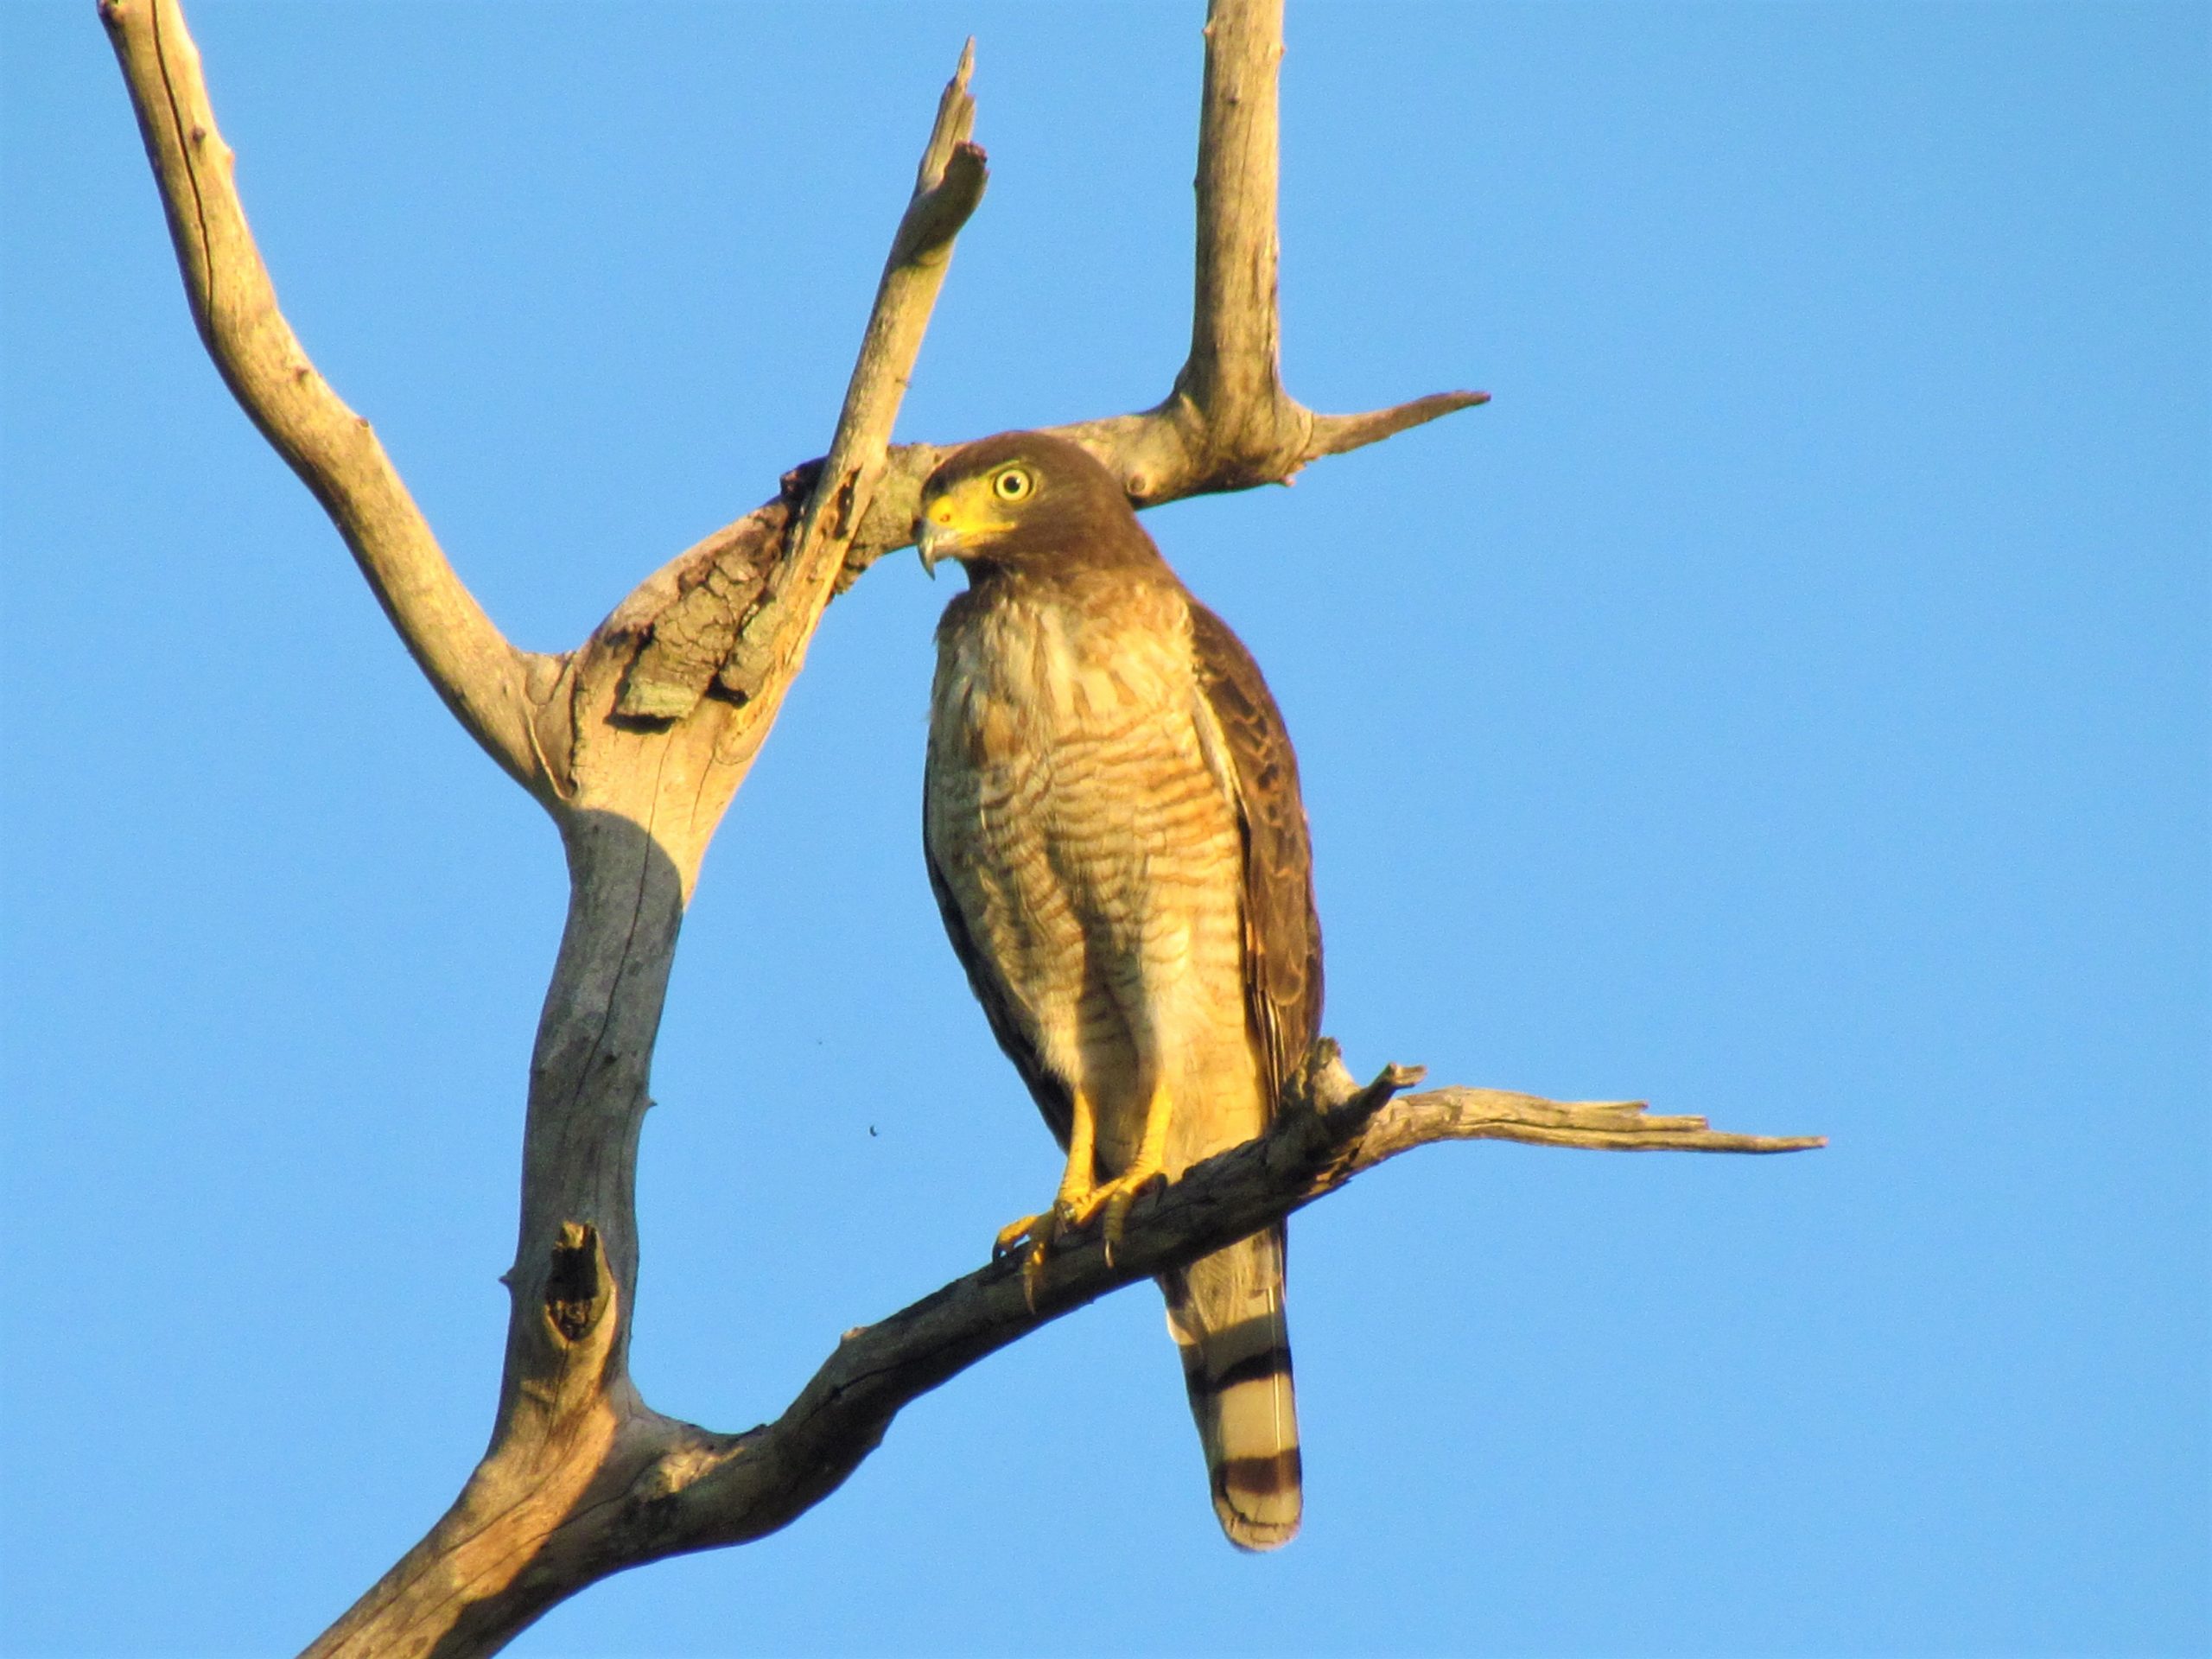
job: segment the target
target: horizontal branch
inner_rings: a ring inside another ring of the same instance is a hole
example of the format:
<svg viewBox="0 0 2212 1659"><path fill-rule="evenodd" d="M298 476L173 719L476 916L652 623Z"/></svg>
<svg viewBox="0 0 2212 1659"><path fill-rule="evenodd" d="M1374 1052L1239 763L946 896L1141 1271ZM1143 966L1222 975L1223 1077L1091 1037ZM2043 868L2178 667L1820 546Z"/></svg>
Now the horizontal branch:
<svg viewBox="0 0 2212 1659"><path fill-rule="evenodd" d="M1822 1147L1821 1137L1768 1137L1713 1131L1700 1116L1650 1116L1640 1103L1564 1103L1502 1090L1451 1087L1404 1096L1421 1072L1391 1066L1364 1089L1354 1087L1327 1042L1317 1049L1312 1092L1319 1102L1287 1109L1266 1136L1207 1160L1134 1205L1117 1248L1090 1234L1065 1240L1033 1275L1013 1260L995 1262L948 1285L876 1325L851 1331L776 1422L730 1438L668 1422L672 1439L664 1454L631 1484L628 1497L598 1510L592 1525L626 1535L615 1554L634 1560L750 1541L785 1524L832 1491L874 1449L899 1411L917 1397L1046 1323L1128 1285L1189 1263L1338 1189L1360 1173L1418 1147L1446 1141L1491 1139L1597 1149L1773 1154Z"/></svg>
<svg viewBox="0 0 2212 1659"><path fill-rule="evenodd" d="M1478 406L1490 401L1489 392L1460 391L1428 395L1390 408L1352 415L1314 415L1312 418L1311 435L1305 449L1305 461L1345 453L1381 441L1401 432L1464 409Z"/></svg>
<svg viewBox="0 0 2212 1659"><path fill-rule="evenodd" d="M1151 410L1040 429L1082 445L1114 474L1135 507L1149 508L1203 494L1218 493L1287 482L1312 461L1363 448L1447 415L1491 402L1488 391L1455 391L1431 394L1389 408L1348 415L1318 414L1285 397L1293 438L1284 447L1240 449L1223 442L1224 431L1179 394ZM840 591L881 557L911 545L921 488L937 465L957 446L917 443L891 448L868 515L846 556Z"/></svg>

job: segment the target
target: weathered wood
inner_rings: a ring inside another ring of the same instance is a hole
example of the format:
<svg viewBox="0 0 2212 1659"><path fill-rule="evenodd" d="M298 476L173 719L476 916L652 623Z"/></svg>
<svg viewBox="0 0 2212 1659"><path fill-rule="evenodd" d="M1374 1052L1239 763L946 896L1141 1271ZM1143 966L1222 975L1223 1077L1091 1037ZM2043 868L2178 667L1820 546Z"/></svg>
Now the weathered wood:
<svg viewBox="0 0 2212 1659"><path fill-rule="evenodd" d="M640 1559L635 1537L600 1525L609 1497L714 1437L655 1414L638 1397L626 1368L637 1271L634 1163L655 1041L683 915L709 842L773 723L859 523L957 232L982 196L984 158L971 143L970 48L941 103L912 198L896 234L825 467L645 582L563 666L547 710L567 718L537 743L569 860L571 906L533 1052L507 1351L492 1447L447 1515L311 1649L318 1656L491 1652L566 1594ZM649 653L671 615L697 624L717 582L750 590L727 654ZM751 651L758 669L743 697L706 697L707 683ZM590 1294L577 1292L582 1236L590 1239Z"/></svg>
<svg viewBox="0 0 2212 1659"><path fill-rule="evenodd" d="M730 639L719 657L685 639L683 657L655 658L665 625L657 621L652 642L627 676L616 713L660 720L687 715L713 681L726 692L753 701L793 678L872 499L901 398L950 258L954 238L980 202L987 180L984 151L969 141L976 107L969 89L975 46L969 40L942 99L908 207L895 233L830 448L815 475L788 552L749 598L750 615L728 618ZM724 627L718 618L702 624L709 639L720 639ZM703 582L694 595L712 595L712 585Z"/></svg>
<svg viewBox="0 0 2212 1659"><path fill-rule="evenodd" d="M675 1553L745 1541L782 1526L834 1490L869 1452L905 1403L1047 1320L1263 1226L1392 1155L1440 1139L1496 1138L1578 1147L1770 1153L1820 1143L1716 1134L1694 1117L1649 1118L1639 1107L1452 1089L1395 1098L1418 1075L1393 1068L1362 1091L1330 1059L1265 1139L1212 1159L1136 1205L1113 1259L1095 1239L1069 1239L1027 1282L1011 1262L985 1267L845 1340L776 1422L723 1435L657 1414L639 1397L626 1368L638 1266L633 1171L654 1045L681 924L706 848L770 730L834 587L908 538L919 485L944 449L887 442L957 232L982 198L984 156L970 142L972 41L939 105L825 461L787 473L779 495L649 575L575 652L550 658L512 648L455 575L369 428L321 380L285 322L249 232L178 0L101 0L204 341L242 407L325 506L417 664L475 739L544 805L561 831L571 878L569 912L532 1052L509 1335L491 1446L446 1516L308 1650L316 1656L488 1655L556 1602L613 1572ZM1139 505L1287 479L1305 465L1484 399L1454 391L1358 416L1317 416L1288 397L1280 378L1275 196L1281 0L1212 0L1201 116L1192 346L1167 397L1154 409L1058 429L1101 455Z"/></svg>
<svg viewBox="0 0 2212 1659"><path fill-rule="evenodd" d="M218 129L194 46L175 0L101 0L99 10L119 60L167 217L192 315L213 362L242 409L327 512L406 647L463 727L512 777L541 796L546 785L528 739L531 696L549 690L556 664L511 645L454 573L368 423L347 407L315 369L283 315L234 186L235 157Z"/></svg>
<svg viewBox="0 0 2212 1659"><path fill-rule="evenodd" d="M874 1325L849 1330L791 1405L772 1424L726 1436L654 1415L625 1395L632 1415L598 1443L607 1446L586 1492L549 1528L543 1504L531 1508L531 1568L500 1592L518 1630L565 1593L607 1573L675 1554L750 1542L787 1524L828 1496L876 1448L900 1409L983 1358L1103 1296L1199 1257L1328 1195L1370 1168L1418 1147L1451 1140L1498 1139L1599 1149L1782 1153L1821 1146L1820 1139L1746 1136L1711 1131L1700 1117L1649 1117L1640 1103L1563 1103L1506 1091L1451 1088L1405 1096L1419 1071L1390 1066L1363 1090L1344 1072L1332 1044L1323 1043L1300 1092L1265 1137L1220 1154L1138 1200L1113 1251L1095 1231L1065 1236L1033 1277L1011 1258L983 1266Z"/></svg>

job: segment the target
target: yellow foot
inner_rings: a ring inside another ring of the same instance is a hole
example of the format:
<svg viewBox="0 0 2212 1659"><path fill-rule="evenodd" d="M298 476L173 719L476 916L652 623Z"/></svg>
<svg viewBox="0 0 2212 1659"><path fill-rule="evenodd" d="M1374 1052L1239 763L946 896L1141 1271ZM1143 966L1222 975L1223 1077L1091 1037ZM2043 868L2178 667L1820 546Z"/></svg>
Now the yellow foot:
<svg viewBox="0 0 2212 1659"><path fill-rule="evenodd" d="M999 1230L993 1247L994 1260L1020 1252L1022 1255L1021 1275L1026 1305L1033 1312L1047 1255L1058 1238L1069 1230L1068 1206L1057 1203L1050 1211L1022 1218Z"/></svg>
<svg viewBox="0 0 2212 1659"><path fill-rule="evenodd" d="M993 1260L1012 1254L1027 1243L1040 1243L1058 1230L1055 1224L1058 1211L1054 1210L1021 1218L1001 1229L995 1236L992 1252Z"/></svg>
<svg viewBox="0 0 2212 1659"><path fill-rule="evenodd" d="M1068 1207L1068 1225L1074 1227L1085 1226L1103 1211L1106 1255L1109 1267L1122 1238L1128 1212L1138 1196L1155 1184L1166 1184L1165 1172L1156 1167L1134 1167L1093 1188L1079 1204Z"/></svg>

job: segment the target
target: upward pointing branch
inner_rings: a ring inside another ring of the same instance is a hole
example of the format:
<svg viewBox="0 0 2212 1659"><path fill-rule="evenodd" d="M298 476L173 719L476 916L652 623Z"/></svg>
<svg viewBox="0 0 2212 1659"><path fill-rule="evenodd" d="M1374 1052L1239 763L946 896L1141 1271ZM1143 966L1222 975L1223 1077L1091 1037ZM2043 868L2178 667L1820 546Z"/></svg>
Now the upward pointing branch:
<svg viewBox="0 0 2212 1659"><path fill-rule="evenodd" d="M456 575L367 422L346 405L316 371L281 311L233 183L235 156L218 131L196 48L175 0L103 0L101 10L163 202L193 317L217 369L242 409L327 511L412 658L463 726L505 771L543 799L550 788L529 735L530 690L550 683L556 664L512 646Z"/></svg>
<svg viewBox="0 0 2212 1659"><path fill-rule="evenodd" d="M1208 16L1196 185L1196 255L1192 347L1167 400L1137 420L1171 430L1200 479L1184 480L1151 462L1123 475L1133 496L1148 504L1200 488L1223 489L1284 481L1322 454L1341 453L1487 399L1486 392L1441 392L1389 409L1347 416L1318 416L1288 394L1281 380L1279 289L1280 66L1283 54L1283 0L1211 0Z"/></svg>
<svg viewBox="0 0 2212 1659"><path fill-rule="evenodd" d="M889 437L951 256L953 239L979 204L988 179L984 151L969 141L976 106L969 88L975 59L971 37L944 93L918 172L915 190L896 232L830 451L799 524L788 567L792 599L807 607L796 647L802 653L883 468Z"/></svg>
<svg viewBox="0 0 2212 1659"><path fill-rule="evenodd" d="M1279 67L1283 53L1282 0L1210 0L1196 178L1195 271L1190 352L1166 398L1151 409L1049 429L1088 448L1115 474L1135 504L1147 507L1192 495L1287 481L1315 459L1354 449L1488 399L1485 391L1441 391L1389 408L1348 415L1318 414L1293 397L1281 383L1278 290ZM918 443L894 451L882 480L875 513L848 558L848 581L879 556L908 543L920 485L946 450Z"/></svg>
<svg viewBox="0 0 2212 1659"><path fill-rule="evenodd" d="M944 93L918 171L914 192L897 228L830 448L790 542L742 635L724 650L702 652L688 643L700 632L681 617L663 623L627 676L616 712L655 720L679 720L689 715L717 677L723 690L754 701L778 693L804 664L804 652L885 469L889 438L959 232L979 204L988 179L985 152L969 140L976 109L969 86L975 62L971 37ZM703 585L680 601L711 613L728 602Z"/></svg>
<svg viewBox="0 0 2212 1659"><path fill-rule="evenodd" d="M1282 54L1282 0L1246 0L1214 6L1208 22L1196 181L1196 254L1192 343L1175 388L1215 421L1271 416L1281 404L1278 283L1279 67Z"/></svg>

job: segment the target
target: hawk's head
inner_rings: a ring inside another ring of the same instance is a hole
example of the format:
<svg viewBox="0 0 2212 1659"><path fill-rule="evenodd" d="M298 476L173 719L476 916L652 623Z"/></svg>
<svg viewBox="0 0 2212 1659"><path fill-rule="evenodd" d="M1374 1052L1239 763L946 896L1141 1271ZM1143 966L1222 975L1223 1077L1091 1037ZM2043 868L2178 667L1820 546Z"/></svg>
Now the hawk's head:
<svg viewBox="0 0 2212 1659"><path fill-rule="evenodd" d="M925 570L946 556L973 565L1008 570L1152 563L1159 557L1117 480L1090 452L1067 440L1037 432L1010 432L976 441L948 454L923 485L915 528L916 543Z"/></svg>

